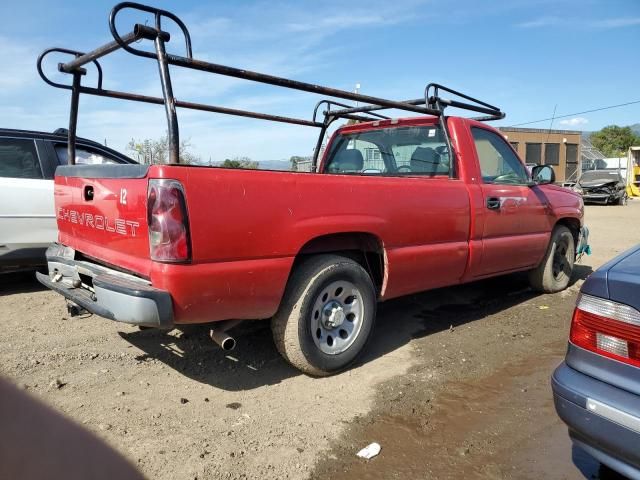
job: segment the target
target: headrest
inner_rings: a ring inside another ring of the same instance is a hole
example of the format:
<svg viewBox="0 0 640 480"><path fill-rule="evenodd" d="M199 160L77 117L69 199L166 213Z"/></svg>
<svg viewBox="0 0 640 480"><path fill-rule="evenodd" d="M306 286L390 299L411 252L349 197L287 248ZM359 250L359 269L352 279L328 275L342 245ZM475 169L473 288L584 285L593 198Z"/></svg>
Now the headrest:
<svg viewBox="0 0 640 480"><path fill-rule="evenodd" d="M443 161L442 156L436 152L432 147L418 147L413 153L410 161L410 165L412 172L426 173L430 175L446 174L449 170L449 165L447 160Z"/></svg>
<svg viewBox="0 0 640 480"><path fill-rule="evenodd" d="M359 171L363 170L364 161L362 153L356 149L347 149L339 153L333 160L330 165L330 170L336 172Z"/></svg>
<svg viewBox="0 0 640 480"><path fill-rule="evenodd" d="M417 147L413 154L412 153L411 162L437 163L438 156L434 149L430 147Z"/></svg>

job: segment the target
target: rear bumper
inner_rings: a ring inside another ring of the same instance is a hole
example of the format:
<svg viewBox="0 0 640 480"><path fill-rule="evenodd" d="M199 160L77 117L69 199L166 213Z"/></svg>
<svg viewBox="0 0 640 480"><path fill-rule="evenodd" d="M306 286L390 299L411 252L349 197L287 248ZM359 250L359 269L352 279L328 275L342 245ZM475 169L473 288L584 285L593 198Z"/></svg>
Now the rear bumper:
<svg viewBox="0 0 640 480"><path fill-rule="evenodd" d="M62 295L71 302L90 312L112 320L134 325L154 327L167 329L173 327L174 323L172 299L168 292L155 288L142 279L99 265L73 259L74 254L73 250L54 243L47 251L48 275L37 272L37 279L44 285Z"/></svg>
<svg viewBox="0 0 640 480"><path fill-rule="evenodd" d="M557 368L552 377L552 386L556 411L562 420L567 424L572 441L602 463L632 479L640 479L640 452L637 447L640 442L640 397L578 372L564 363Z"/></svg>

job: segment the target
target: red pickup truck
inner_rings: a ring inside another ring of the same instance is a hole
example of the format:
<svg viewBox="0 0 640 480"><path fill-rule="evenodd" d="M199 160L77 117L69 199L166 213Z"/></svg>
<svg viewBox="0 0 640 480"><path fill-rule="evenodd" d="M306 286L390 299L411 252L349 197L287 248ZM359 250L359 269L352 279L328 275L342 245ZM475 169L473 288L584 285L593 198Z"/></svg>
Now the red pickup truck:
<svg viewBox="0 0 640 480"><path fill-rule="evenodd" d="M298 82L284 86L362 102L356 107L326 101L325 120L317 123L323 136L332 121L342 117L355 122L334 131L312 172L249 171L178 164L176 107L192 108L174 99L168 77L163 79L163 65L199 62L198 68L229 68L226 74L277 85L275 77L192 60L187 32L187 57L163 55L163 31L138 25L132 38L154 38L157 51L151 55L159 61L164 97L155 102L166 105L174 164L162 165L70 165L57 168L54 192L60 240L48 249L49 275L39 274L39 281L67 298L73 312L87 311L128 324L166 328L182 324L213 322L212 337L227 349L235 344L225 331L239 319L270 319L276 347L290 363L308 374L327 375L347 367L363 349L373 329L377 302L416 292L519 271L529 271L532 288L553 293L568 286L579 244L585 242L582 199L572 191L553 185L553 169L535 166L532 177L501 133L479 120L443 115L444 107L456 107L489 114L492 119L504 116L497 108L436 84L421 101L396 102ZM59 66L78 79L81 66L106 54L99 49ZM390 119L379 113L389 107L425 114L415 118ZM74 85L77 92L122 98L125 93ZM73 148L78 103L72 105L69 149ZM463 97L464 102L441 98L440 90ZM115 43L133 49L117 32ZM264 119L294 123L296 119L276 117ZM170 13L144 6L164 18ZM245 111L243 116L273 117Z"/></svg>

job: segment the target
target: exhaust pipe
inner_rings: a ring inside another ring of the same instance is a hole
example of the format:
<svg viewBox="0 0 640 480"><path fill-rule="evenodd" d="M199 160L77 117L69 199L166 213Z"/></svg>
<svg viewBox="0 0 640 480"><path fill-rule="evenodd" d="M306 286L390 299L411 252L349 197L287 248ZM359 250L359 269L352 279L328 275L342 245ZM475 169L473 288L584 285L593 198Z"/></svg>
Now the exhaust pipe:
<svg viewBox="0 0 640 480"><path fill-rule="evenodd" d="M228 320L226 321L216 322L216 327L210 330L210 338L224 350L226 351L230 351L234 349L236 345L236 340L225 332L241 322L241 320Z"/></svg>
<svg viewBox="0 0 640 480"><path fill-rule="evenodd" d="M211 329L210 334L211 339L221 347L224 351L230 351L234 349L236 345L236 340L225 332L217 329Z"/></svg>

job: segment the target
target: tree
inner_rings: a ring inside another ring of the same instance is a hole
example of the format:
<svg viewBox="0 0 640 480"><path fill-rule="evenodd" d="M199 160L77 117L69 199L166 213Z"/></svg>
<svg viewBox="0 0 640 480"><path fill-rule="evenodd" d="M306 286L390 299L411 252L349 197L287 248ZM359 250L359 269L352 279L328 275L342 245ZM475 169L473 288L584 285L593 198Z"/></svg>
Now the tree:
<svg viewBox="0 0 640 480"><path fill-rule="evenodd" d="M630 147L636 145L640 145L640 137L634 133L630 127L623 127L612 125L604 128L598 132L593 133L590 138L593 145L607 157L617 157L624 156Z"/></svg>
<svg viewBox="0 0 640 480"><path fill-rule="evenodd" d="M258 161L253 161L247 157L235 157L232 159L225 159L220 165L221 167L226 168L251 169L258 169Z"/></svg>
<svg viewBox="0 0 640 480"><path fill-rule="evenodd" d="M137 162L144 164L165 164L169 162L169 142L168 135L166 134L158 140L148 139L138 141L132 138L127 146L127 150L132 151L135 155ZM179 154L180 162L186 164L191 164L198 163L200 158L187 150L192 146L189 140L181 140L179 148Z"/></svg>

